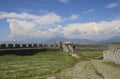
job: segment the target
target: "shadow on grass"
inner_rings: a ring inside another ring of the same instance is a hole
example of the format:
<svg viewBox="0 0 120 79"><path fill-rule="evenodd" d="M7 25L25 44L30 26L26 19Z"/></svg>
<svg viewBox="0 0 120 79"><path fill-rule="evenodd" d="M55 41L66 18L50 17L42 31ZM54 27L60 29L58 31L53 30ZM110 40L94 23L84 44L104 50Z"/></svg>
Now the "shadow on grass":
<svg viewBox="0 0 120 79"><path fill-rule="evenodd" d="M10 49L12 50L0 50L0 56L7 55L15 55L26 56L33 55L39 52L45 51L49 51L56 50L58 49L26 49L14 50Z"/></svg>

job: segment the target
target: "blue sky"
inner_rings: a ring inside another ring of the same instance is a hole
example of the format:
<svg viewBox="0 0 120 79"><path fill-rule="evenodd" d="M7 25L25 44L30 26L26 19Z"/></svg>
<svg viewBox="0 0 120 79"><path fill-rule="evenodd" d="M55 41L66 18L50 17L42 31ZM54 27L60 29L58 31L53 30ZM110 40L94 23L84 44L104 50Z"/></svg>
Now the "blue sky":
<svg viewBox="0 0 120 79"><path fill-rule="evenodd" d="M101 39L105 38L106 39L115 36L119 36L120 34L120 0L0 0L0 40L20 40L32 38L51 38L56 36L60 36L68 38L73 38L82 39L80 38L87 39Z"/></svg>

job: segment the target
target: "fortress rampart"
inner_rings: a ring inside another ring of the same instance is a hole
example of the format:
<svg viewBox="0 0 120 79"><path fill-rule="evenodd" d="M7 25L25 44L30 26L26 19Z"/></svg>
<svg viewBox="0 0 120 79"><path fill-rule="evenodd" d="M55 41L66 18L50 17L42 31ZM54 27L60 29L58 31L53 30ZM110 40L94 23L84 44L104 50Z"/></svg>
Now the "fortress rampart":
<svg viewBox="0 0 120 79"><path fill-rule="evenodd" d="M24 54L22 55L27 54L34 54L36 52L42 51L45 50L43 51L48 50L63 50L64 52L65 48L64 44L66 43L63 42L55 42L57 43L49 44L0 44L0 55L9 54ZM73 49L70 51L75 50L73 51L86 50L106 50L108 46L109 45L101 44L77 44L71 43L71 45L70 43L71 47L69 46L68 45L69 49ZM67 52L67 49L66 50Z"/></svg>
<svg viewBox="0 0 120 79"><path fill-rule="evenodd" d="M7 49L12 48L10 49L15 48L13 49L18 48L38 48L51 47L58 47L57 44L0 44L0 49Z"/></svg>
<svg viewBox="0 0 120 79"><path fill-rule="evenodd" d="M74 44L73 46L74 50L106 50L108 48L109 44Z"/></svg>
<svg viewBox="0 0 120 79"><path fill-rule="evenodd" d="M65 44L60 42L59 43L49 44L0 44L0 50L1 50L5 49L3 50L9 49L36 49L34 48L39 49L45 48L44 49L46 48L47 49L55 48L53 49L57 48L55 49L61 48L62 50L63 46L62 44ZM73 43L71 44L74 50L106 50L109 45L110 44L75 44Z"/></svg>
<svg viewBox="0 0 120 79"><path fill-rule="evenodd" d="M0 55L9 54L23 55L31 55L41 51L52 50L59 50L60 46L57 44L0 44Z"/></svg>

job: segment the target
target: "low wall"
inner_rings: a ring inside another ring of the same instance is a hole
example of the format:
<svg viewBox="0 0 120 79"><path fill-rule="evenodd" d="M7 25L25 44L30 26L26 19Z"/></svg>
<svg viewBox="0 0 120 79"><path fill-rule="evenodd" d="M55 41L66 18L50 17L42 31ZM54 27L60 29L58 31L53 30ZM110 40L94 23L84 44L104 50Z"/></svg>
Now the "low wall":
<svg viewBox="0 0 120 79"><path fill-rule="evenodd" d="M108 44L74 44L73 46L74 50L106 50L108 48Z"/></svg>
<svg viewBox="0 0 120 79"><path fill-rule="evenodd" d="M12 54L19 55L31 55L37 53L41 51L52 50L59 50L59 46L56 44L0 44L0 55Z"/></svg>
<svg viewBox="0 0 120 79"><path fill-rule="evenodd" d="M24 51L29 50L33 50L31 49L35 50L40 49L38 50L52 49L50 48L55 49L63 50L64 52L64 41L63 43L61 42L55 42L57 43L49 44L0 44L0 54L4 53L2 52L3 50L6 51L11 50L9 51L20 50L26 50ZM74 48L72 49L76 51L83 50L106 50L108 48L109 44L78 44L70 43L70 45ZM68 41L67 43L69 43Z"/></svg>
<svg viewBox="0 0 120 79"><path fill-rule="evenodd" d="M120 49L118 50L110 50L112 51L108 50L103 52L103 60L107 62L114 62L115 64L119 64L120 66Z"/></svg>
<svg viewBox="0 0 120 79"><path fill-rule="evenodd" d="M52 48L57 47L61 49L63 48L63 45L61 45L65 43L59 42L58 43L48 44L0 44L0 49L10 49L8 48L12 49L16 48L14 49L19 48L39 48L50 47L54 47ZM108 46L108 44L77 44L71 43L72 46L74 50L106 50Z"/></svg>

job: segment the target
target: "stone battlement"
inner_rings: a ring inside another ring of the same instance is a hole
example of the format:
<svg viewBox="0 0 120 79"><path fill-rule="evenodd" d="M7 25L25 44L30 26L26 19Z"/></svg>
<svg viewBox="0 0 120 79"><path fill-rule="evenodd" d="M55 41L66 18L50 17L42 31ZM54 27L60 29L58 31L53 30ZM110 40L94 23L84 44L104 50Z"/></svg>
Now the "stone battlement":
<svg viewBox="0 0 120 79"><path fill-rule="evenodd" d="M19 49L24 48L58 48L63 49L63 45L61 44L68 44L72 45L73 49L76 50L106 50L108 48L109 44L77 44L66 42L55 42L57 43L49 44L0 44L0 49L17 49L21 48Z"/></svg>
<svg viewBox="0 0 120 79"><path fill-rule="evenodd" d="M51 47L60 47L56 44L0 44L0 49L5 49L12 48L10 49L15 48L38 48Z"/></svg>

